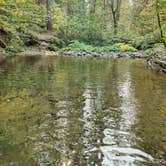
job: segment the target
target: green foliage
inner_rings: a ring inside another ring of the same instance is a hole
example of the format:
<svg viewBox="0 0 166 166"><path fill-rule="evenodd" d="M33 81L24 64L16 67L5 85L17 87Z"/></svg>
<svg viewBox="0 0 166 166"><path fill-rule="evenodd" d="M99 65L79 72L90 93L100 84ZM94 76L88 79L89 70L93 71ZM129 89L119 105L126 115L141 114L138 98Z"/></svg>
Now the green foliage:
<svg viewBox="0 0 166 166"><path fill-rule="evenodd" d="M23 42L25 46L33 46L38 44L39 42L36 36L35 36L31 33L28 33L20 35L20 37Z"/></svg>
<svg viewBox="0 0 166 166"><path fill-rule="evenodd" d="M59 26L58 36L59 38L63 38L63 40L67 43L73 40L78 40L86 43L93 44L97 45L103 41L103 36L101 20L100 20L92 15L89 15L84 18L74 17L73 17L70 19L65 21L65 24L60 27Z"/></svg>
<svg viewBox="0 0 166 166"><path fill-rule="evenodd" d="M120 50L122 52L136 52L137 50L132 46L127 44L121 43L116 44L114 45L117 46Z"/></svg>
<svg viewBox="0 0 166 166"><path fill-rule="evenodd" d="M51 1L51 18L53 25L52 35L59 39L59 42L53 41L48 49L51 50L57 50L56 46L61 47L68 45L65 49L69 50L82 51L108 52L127 51L136 51L136 49L143 49L145 50L153 47L155 43L159 43L162 41L156 18L155 0L149 1L145 4L143 0L140 1L134 0L132 6L126 1L122 1L120 17L118 21L117 30L118 32L116 36L114 33L114 26L110 5L105 1L95 0L97 1L60 0L56 1ZM43 33L47 33L46 25L48 20L47 7L44 0L40 5L39 1L33 0L0 0L0 47L8 51L12 51L12 48L18 47L18 51L22 47L36 46L37 48L40 44L40 40L36 39L34 35L31 32L38 34ZM160 0L159 10L161 19L161 24L164 35L166 30L165 4L164 0ZM71 41L76 41L78 39L81 43L71 43ZM128 43L132 45L120 44L115 44L118 43ZM166 41L166 34L163 39Z"/></svg>
<svg viewBox="0 0 166 166"><path fill-rule="evenodd" d="M8 46L5 48L5 51L10 52L16 53L22 51L23 51L19 45L15 44L12 44Z"/></svg>
<svg viewBox="0 0 166 166"><path fill-rule="evenodd" d="M7 47L4 49L7 51L13 52L17 52L23 45L22 38L21 40L20 36L22 33L26 33L30 29L36 30L40 28L40 27L43 23L43 14L45 13L43 9L44 8L39 6L32 0L25 0L27 1L19 0L15 1L11 0L0 0L0 25L1 25L0 29L3 30L2 35L1 33L2 37L5 33L5 39L7 39L6 44L7 42Z"/></svg>
<svg viewBox="0 0 166 166"><path fill-rule="evenodd" d="M58 51L60 49L58 47L53 44L49 45L47 49L50 51Z"/></svg>
<svg viewBox="0 0 166 166"><path fill-rule="evenodd" d="M100 47L89 45L86 44L78 41L74 41L66 47L61 50L66 51L73 51L78 52L76 51L85 52L90 52L103 53L118 52L135 52L136 50L136 49L129 45L121 43L112 45L104 46Z"/></svg>
<svg viewBox="0 0 166 166"><path fill-rule="evenodd" d="M94 47L93 47L89 45L87 45L78 41L74 41L66 47L61 50L66 51L87 51L91 52L94 51Z"/></svg>
<svg viewBox="0 0 166 166"><path fill-rule="evenodd" d="M163 43L158 44L160 43L156 44L154 44L156 45L152 48L145 50L145 53L152 56L156 55L165 56L166 56L165 52L166 54L166 49L163 45Z"/></svg>
<svg viewBox="0 0 166 166"><path fill-rule="evenodd" d="M163 38L166 43L166 34L165 35L164 33Z"/></svg>
<svg viewBox="0 0 166 166"><path fill-rule="evenodd" d="M151 35L145 35L147 36L143 36L135 38L132 42L132 44L136 49L143 50L149 49L154 47L154 44L157 42L159 42L158 39L153 38Z"/></svg>

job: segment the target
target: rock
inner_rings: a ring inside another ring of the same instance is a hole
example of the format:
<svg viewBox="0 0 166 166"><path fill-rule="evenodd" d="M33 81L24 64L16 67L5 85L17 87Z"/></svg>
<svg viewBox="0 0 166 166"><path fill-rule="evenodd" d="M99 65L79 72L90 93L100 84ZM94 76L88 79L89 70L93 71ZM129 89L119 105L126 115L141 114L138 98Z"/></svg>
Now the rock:
<svg viewBox="0 0 166 166"><path fill-rule="evenodd" d="M49 45L49 44L44 41L40 43L40 49L41 49L45 50Z"/></svg>
<svg viewBox="0 0 166 166"><path fill-rule="evenodd" d="M9 54L4 51L0 51L0 57L10 56L9 55ZM0 61L1 63L1 58Z"/></svg>
<svg viewBox="0 0 166 166"><path fill-rule="evenodd" d="M108 53L103 53L99 54L101 53L91 52L60 52L58 53L62 56L71 56L78 57L76 56L83 57L99 57L108 58L106 57L115 58L113 59L118 58L124 58L122 57L129 58L146 58L149 56L139 53L112 53L106 54Z"/></svg>

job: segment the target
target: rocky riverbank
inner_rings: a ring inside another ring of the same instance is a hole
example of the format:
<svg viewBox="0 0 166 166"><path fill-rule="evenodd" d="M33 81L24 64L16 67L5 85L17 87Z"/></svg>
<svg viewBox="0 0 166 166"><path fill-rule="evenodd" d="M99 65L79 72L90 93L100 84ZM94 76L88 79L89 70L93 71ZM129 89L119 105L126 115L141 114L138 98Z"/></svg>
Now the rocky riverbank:
<svg viewBox="0 0 166 166"><path fill-rule="evenodd" d="M76 57L92 57L107 58L135 58L133 59L138 58L144 58L144 59L148 57L148 55L144 53L138 52L136 52L132 53L134 52L129 53L131 52L123 53L103 53L87 52L59 52L58 54L61 56L67 56L71 57L69 56Z"/></svg>
<svg viewBox="0 0 166 166"><path fill-rule="evenodd" d="M146 66L150 69L163 72L166 73L166 56L162 56L156 55L150 56L147 54L143 52L135 52L113 53L104 53L86 52L65 52L61 51L57 52L52 51L40 50L35 50L33 51L26 51L19 54L17 55L24 56L33 56L37 55L44 56L59 56L76 57L86 57L107 58L111 58L115 59L122 58L142 59L145 59L146 61Z"/></svg>
<svg viewBox="0 0 166 166"><path fill-rule="evenodd" d="M162 56L156 55L157 56L152 56L147 59L147 64L148 68L155 70L161 72L159 71L166 73L166 56Z"/></svg>
<svg viewBox="0 0 166 166"><path fill-rule="evenodd" d="M15 54L15 53L10 54L8 53L4 53L4 52L0 54L0 56L19 55L17 56L38 56L36 55L45 56L60 56L77 57L90 57L107 58L133 58L133 59L137 58L141 58L145 59L148 58L148 55L142 52L127 52L121 53L123 52L115 53L104 53L88 52L75 52L69 51L71 52L60 51L54 52L56 51L51 51L36 49L34 50L29 50Z"/></svg>
<svg viewBox="0 0 166 166"><path fill-rule="evenodd" d="M159 71L166 73L166 56L154 55L150 56L147 54L143 52L136 52L112 53L104 53L86 52L75 52L69 51L71 52L57 51L59 52L36 49L33 49L35 50L29 50L22 52L18 53L15 55L22 56L55 56L80 57L89 57L94 58L92 57L101 58L111 58L115 59L122 58L142 59L145 59L147 68L154 70ZM0 57L4 57L14 55L16 54L10 54L5 52L0 52Z"/></svg>

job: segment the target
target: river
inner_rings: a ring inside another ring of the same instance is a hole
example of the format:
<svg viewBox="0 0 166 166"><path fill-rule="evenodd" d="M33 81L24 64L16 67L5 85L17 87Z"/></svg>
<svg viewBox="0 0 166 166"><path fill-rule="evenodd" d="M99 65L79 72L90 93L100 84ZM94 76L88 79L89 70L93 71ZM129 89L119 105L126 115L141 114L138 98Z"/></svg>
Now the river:
<svg viewBox="0 0 166 166"><path fill-rule="evenodd" d="M17 166L53 166L145 166L162 166L166 165L166 79L165 75L149 70L145 69L143 60L96 58L56 57L10 57L0 61L0 166L8 166L12 165Z"/></svg>

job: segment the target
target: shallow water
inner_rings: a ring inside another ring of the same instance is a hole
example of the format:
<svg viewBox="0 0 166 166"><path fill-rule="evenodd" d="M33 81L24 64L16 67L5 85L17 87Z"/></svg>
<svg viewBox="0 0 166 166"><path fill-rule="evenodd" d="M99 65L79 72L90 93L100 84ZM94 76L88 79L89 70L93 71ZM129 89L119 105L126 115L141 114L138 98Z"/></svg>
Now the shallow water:
<svg viewBox="0 0 166 166"><path fill-rule="evenodd" d="M63 166L155 166L166 165L166 76L146 69L142 60L121 59L118 60L106 59L57 57L14 57L0 60L0 166L16 165L21 166L37 166L35 165L44 166L50 165Z"/></svg>

